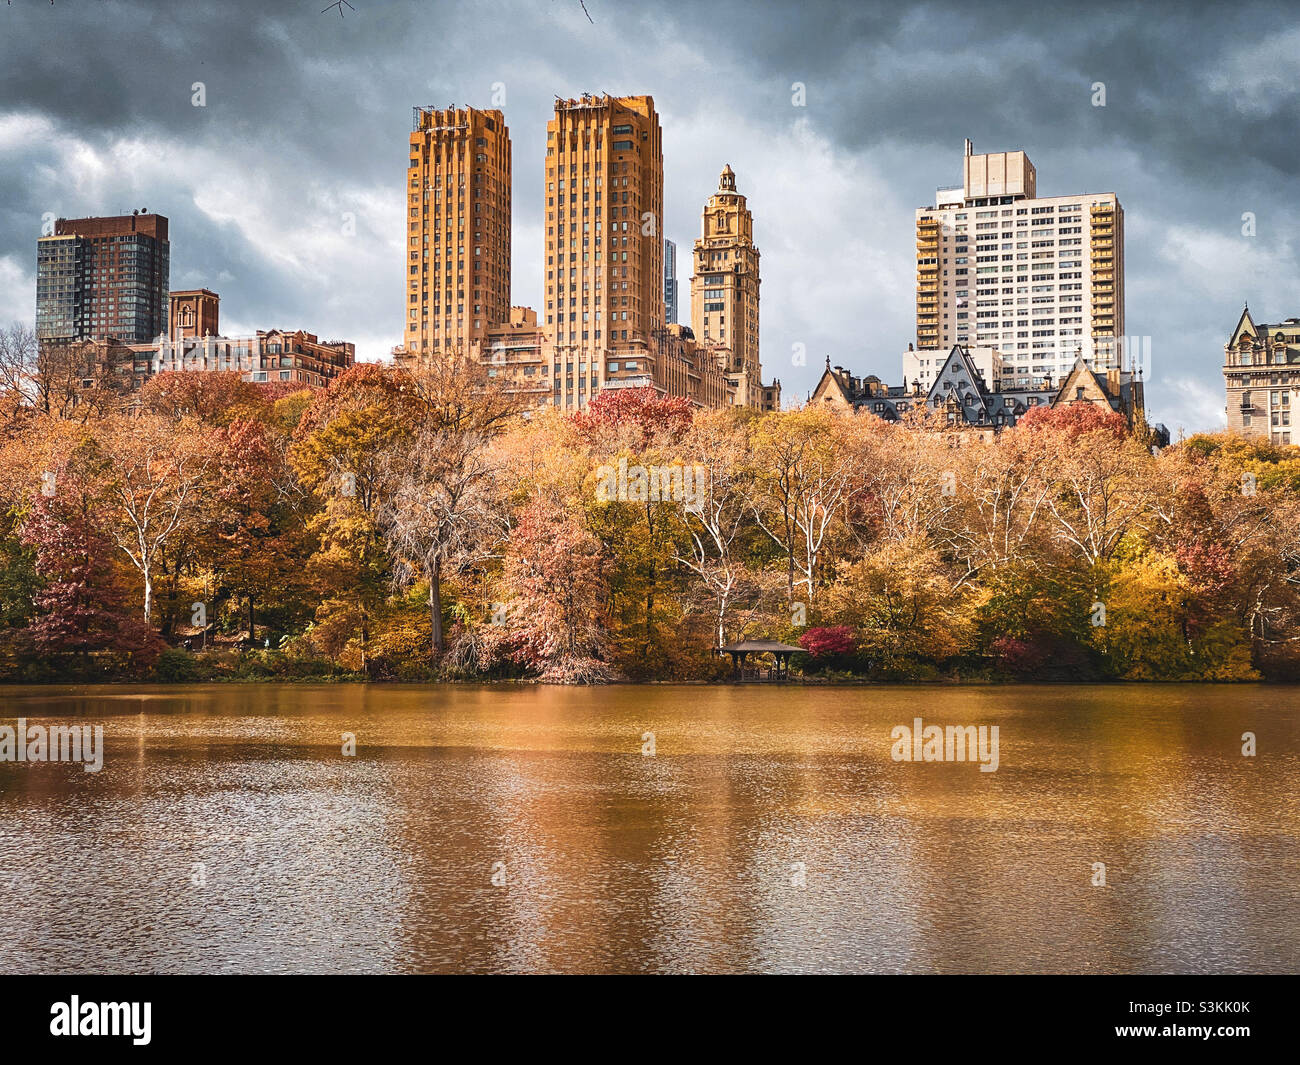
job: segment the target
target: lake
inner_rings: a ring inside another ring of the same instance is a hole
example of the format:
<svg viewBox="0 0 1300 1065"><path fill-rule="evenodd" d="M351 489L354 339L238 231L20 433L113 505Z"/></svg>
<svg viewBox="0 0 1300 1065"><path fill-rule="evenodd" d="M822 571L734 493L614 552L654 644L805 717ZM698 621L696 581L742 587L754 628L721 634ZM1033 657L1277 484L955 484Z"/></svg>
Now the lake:
<svg viewBox="0 0 1300 1065"><path fill-rule="evenodd" d="M1276 973L1300 970L1300 689L1280 686L1050 686L984 687L618 686L590 689L523 686L208 685L185 687L0 687L0 726L102 725L103 770L56 762L0 762L0 972L1096 972ZM972 761L894 761L892 729L922 724L999 727L996 773ZM1258 753L1242 755L1245 732L1254 733Z"/></svg>

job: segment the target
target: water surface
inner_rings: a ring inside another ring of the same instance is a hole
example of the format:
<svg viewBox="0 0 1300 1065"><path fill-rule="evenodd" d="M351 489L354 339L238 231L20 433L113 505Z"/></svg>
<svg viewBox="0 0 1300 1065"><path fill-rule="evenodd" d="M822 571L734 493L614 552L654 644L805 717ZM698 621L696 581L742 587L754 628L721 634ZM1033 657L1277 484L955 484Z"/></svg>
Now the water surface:
<svg viewBox="0 0 1300 1065"><path fill-rule="evenodd" d="M555 687L223 685L183 687L0 688L0 724L103 724L107 746L103 771L86 774L79 765L0 763L0 972L1293 972L1300 968L1300 689L1271 686L956 687ZM999 725L1001 767L992 774L970 764L893 762L889 730L920 715L926 724ZM1259 754L1243 758L1241 735L1255 732ZM356 756L342 754L343 733L356 735ZM1106 886L1094 886L1094 863L1105 863Z"/></svg>

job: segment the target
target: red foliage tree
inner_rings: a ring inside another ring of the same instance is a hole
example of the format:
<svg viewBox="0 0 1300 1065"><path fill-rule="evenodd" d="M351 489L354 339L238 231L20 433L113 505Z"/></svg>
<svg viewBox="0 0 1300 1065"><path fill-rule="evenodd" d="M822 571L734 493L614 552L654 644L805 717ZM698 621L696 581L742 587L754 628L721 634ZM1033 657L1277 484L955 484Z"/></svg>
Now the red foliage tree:
<svg viewBox="0 0 1300 1065"><path fill-rule="evenodd" d="M1121 414L1101 404L1088 402L1074 402L1055 407L1041 406L1031 408L1018 420L1017 427L1032 430L1052 430L1064 433L1072 439L1093 431L1105 430L1122 439L1129 434L1128 425Z"/></svg>
<svg viewBox="0 0 1300 1065"><path fill-rule="evenodd" d="M856 645L852 627L845 625L811 628L799 636L799 645L809 652L815 659L851 653Z"/></svg>
<svg viewBox="0 0 1300 1065"><path fill-rule="evenodd" d="M107 653L117 667L140 674L153 667L163 647L158 635L128 605L129 594L112 563L114 547L99 530L93 516L74 502L37 495L22 530L22 541L34 550L36 571L47 583L34 597L35 614L22 635L37 654L54 660L74 658L85 672L94 653Z"/></svg>
<svg viewBox="0 0 1300 1065"><path fill-rule="evenodd" d="M602 605L605 594L599 544L576 518L534 496L521 511L505 566L505 578L512 593L511 658L546 681L558 683L591 683L610 679L614 672L606 662L609 642Z"/></svg>
<svg viewBox="0 0 1300 1065"><path fill-rule="evenodd" d="M581 437L590 444L606 428L633 425L641 431L640 446L647 446L654 438L665 437L675 440L681 437L692 424L692 409L689 401L682 397L660 396L652 387L601 391L593 397L584 410L574 413L571 418Z"/></svg>

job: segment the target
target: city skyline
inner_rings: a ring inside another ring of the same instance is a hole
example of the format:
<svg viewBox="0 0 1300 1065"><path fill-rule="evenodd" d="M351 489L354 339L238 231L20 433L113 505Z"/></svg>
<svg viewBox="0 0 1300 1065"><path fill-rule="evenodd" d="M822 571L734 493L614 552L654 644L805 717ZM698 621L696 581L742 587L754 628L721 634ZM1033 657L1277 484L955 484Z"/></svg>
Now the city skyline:
<svg viewBox="0 0 1300 1065"><path fill-rule="evenodd" d="M761 353L764 375L782 379L788 404L814 388L825 358L892 380L914 328L915 209L930 202L934 186L958 183L955 161L967 136L983 151L1026 151L1054 191L1113 190L1127 209L1127 334L1153 337L1147 401L1152 420L1193 431L1223 424L1222 345L1246 300L1260 320L1277 321L1296 314L1295 176L1287 171L1287 150L1265 132L1294 113L1295 31L1269 24L1264 7L1189 16L1186 34L1143 38L1140 19L1119 9L1105 19L1042 14L1018 22L1019 39L937 7L932 18L834 10L718 29L700 27L672 3L641 14L589 4L593 24L576 5L505 5L473 23L497 31L491 58L465 56L454 14L441 20L448 46L432 64L417 38L431 16L403 4L363 2L343 26L298 13L272 17L186 10L146 70L107 47L103 61L117 91L96 97L87 71L68 64L59 78L24 77L35 57L15 50L3 75L8 103L0 113L4 176L16 193L0 218L0 318L32 320L35 264L31 249L45 214L75 217L117 213L144 202L172 220L174 288L213 288L246 319L231 319L231 333L269 326L355 338L361 360L381 357L402 340L403 144L413 106L456 104L503 110L513 141L512 305L542 307L544 129L556 97L600 92L654 95L664 138L664 236L682 248L698 236L700 207L728 162L748 195L765 267ZM5 11L20 32L63 32L117 42L145 25L144 5L124 4L71 19L33 7ZM925 40L970 87L958 108L944 108L922 75L901 65ZM400 60L361 79L357 55L379 49ZM273 60L293 72L269 93L261 80ZM1021 57L1024 41L1049 43L1050 64ZM1243 50L1268 35L1268 64ZM1156 122L1148 102L1157 88L1168 105ZM1211 149L1235 160L1232 168L1206 166ZM195 38L209 43L200 54L182 44ZM358 74L340 93L338 73ZM1170 8L1166 27L1186 17Z"/></svg>

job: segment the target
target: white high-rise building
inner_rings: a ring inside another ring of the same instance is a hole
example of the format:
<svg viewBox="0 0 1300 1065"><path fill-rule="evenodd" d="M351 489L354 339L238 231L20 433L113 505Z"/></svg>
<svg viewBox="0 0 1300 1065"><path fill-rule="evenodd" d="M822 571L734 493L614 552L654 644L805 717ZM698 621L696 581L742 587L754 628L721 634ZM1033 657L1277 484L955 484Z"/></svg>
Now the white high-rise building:
<svg viewBox="0 0 1300 1065"><path fill-rule="evenodd" d="M1081 355L1094 369L1129 368L1124 357L1123 210L1114 192L1038 197L1035 168L1023 151L975 155L966 140L962 185L937 190L934 206L916 210L917 260L917 348L947 350L954 344L997 349L1002 358L998 388L1027 388L1049 374L1062 381Z"/></svg>

